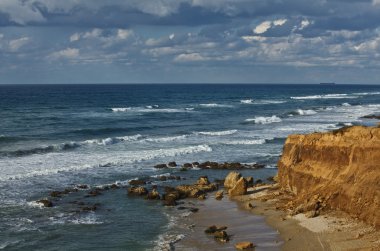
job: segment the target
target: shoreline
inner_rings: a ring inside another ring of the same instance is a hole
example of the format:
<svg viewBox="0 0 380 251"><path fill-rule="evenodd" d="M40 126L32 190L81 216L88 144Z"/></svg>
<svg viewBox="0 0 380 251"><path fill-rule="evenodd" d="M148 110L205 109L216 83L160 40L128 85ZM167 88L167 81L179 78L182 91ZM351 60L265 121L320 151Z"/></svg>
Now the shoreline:
<svg viewBox="0 0 380 251"><path fill-rule="evenodd" d="M372 251L380 249L380 232L367 224L351 218L342 211L333 211L325 212L318 217L308 218L303 213L292 216L278 207L277 202L283 203L286 199L280 195L276 184L257 186L249 189L248 194L230 198L226 194L221 201L215 200L215 193L210 193L207 199L202 201L187 199L185 203L200 208L199 212L188 215L180 220L187 227L175 229L183 232L184 238L172 244L176 250L236 250L234 246L237 242L249 241L255 244L257 248L249 250L282 250L286 251L297 250L364 250ZM209 225L227 226L227 233L232 235L230 242L219 243L203 232ZM254 208L248 206L249 202Z"/></svg>

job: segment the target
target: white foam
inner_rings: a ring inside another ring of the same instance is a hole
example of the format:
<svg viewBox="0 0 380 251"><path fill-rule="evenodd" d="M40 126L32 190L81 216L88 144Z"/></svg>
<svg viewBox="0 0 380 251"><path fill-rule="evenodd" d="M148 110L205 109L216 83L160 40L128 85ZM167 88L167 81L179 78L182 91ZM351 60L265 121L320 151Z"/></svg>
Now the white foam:
<svg viewBox="0 0 380 251"><path fill-rule="evenodd" d="M126 108L112 108L110 109L114 112L124 112L129 111L133 108L129 107L124 107Z"/></svg>
<svg viewBox="0 0 380 251"><path fill-rule="evenodd" d="M115 144L121 142L135 141L141 138L143 136L139 134L135 135L118 137L101 139L96 139L86 140L80 143L85 144L91 144L106 145L110 145Z"/></svg>
<svg viewBox="0 0 380 251"><path fill-rule="evenodd" d="M350 104L346 102L347 103L342 103L342 106L352 106Z"/></svg>
<svg viewBox="0 0 380 251"><path fill-rule="evenodd" d="M153 250L157 251L161 251L165 250L169 251L170 250L174 250L174 249L173 245L181 240L186 236L182 234L163 234L165 235L160 235L158 238L157 245Z"/></svg>
<svg viewBox="0 0 380 251"><path fill-rule="evenodd" d="M380 92L364 92L360 93L353 93L353 95L364 95L362 96L371 95L380 95Z"/></svg>
<svg viewBox="0 0 380 251"><path fill-rule="evenodd" d="M196 132L195 134L205 135L210 136L222 136L235 134L238 131L236 130L227 130L223 131L212 131Z"/></svg>
<svg viewBox="0 0 380 251"><path fill-rule="evenodd" d="M148 142L163 143L175 141L178 141L186 139L189 135L182 135L178 136L172 136L157 138L147 138L142 141L144 141Z"/></svg>
<svg viewBox="0 0 380 251"><path fill-rule="evenodd" d="M299 100L308 99L341 99L354 98L358 98L358 96L345 94L326 94L324 95L317 95L305 96L295 97L291 97L291 99Z"/></svg>
<svg viewBox="0 0 380 251"><path fill-rule="evenodd" d="M233 107L232 105L220 104L214 103L210 103L208 104L200 104L200 106L210 108L229 108Z"/></svg>
<svg viewBox="0 0 380 251"><path fill-rule="evenodd" d="M297 108L296 113L303 116L306 115L313 115L317 113L316 111L312 110L306 110L298 109Z"/></svg>
<svg viewBox="0 0 380 251"><path fill-rule="evenodd" d="M265 144L266 142L266 140L264 139L257 139L255 140L235 140L224 142L223 143L223 144L230 145L254 145Z"/></svg>
<svg viewBox="0 0 380 251"><path fill-rule="evenodd" d="M252 104L253 103L253 99L247 99L245 100L241 100L239 101L243 104Z"/></svg>
<svg viewBox="0 0 380 251"><path fill-rule="evenodd" d="M254 118L247 119L244 121L249 122L254 122L256 124L266 124L277 123L282 121L281 118L278 117L274 115L270 117L265 117L257 116Z"/></svg>
<svg viewBox="0 0 380 251"><path fill-rule="evenodd" d="M116 108L111 108L112 112L117 112L144 113L178 113L191 111L187 109L163 108L157 108L154 106L148 106L146 107L134 107Z"/></svg>

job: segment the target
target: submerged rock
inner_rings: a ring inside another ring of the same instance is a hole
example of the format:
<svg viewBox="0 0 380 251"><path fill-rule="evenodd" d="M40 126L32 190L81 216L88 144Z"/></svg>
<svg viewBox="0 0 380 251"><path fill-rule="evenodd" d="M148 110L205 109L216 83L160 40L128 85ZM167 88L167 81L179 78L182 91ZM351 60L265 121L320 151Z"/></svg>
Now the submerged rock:
<svg viewBox="0 0 380 251"><path fill-rule="evenodd" d="M53 207L53 204L50 200L46 199L42 199L35 202L42 204L44 207Z"/></svg>
<svg viewBox="0 0 380 251"><path fill-rule="evenodd" d="M158 200L160 199L160 195L157 190L158 189L153 188L151 192L149 192L146 198L149 200Z"/></svg>
<svg viewBox="0 0 380 251"><path fill-rule="evenodd" d="M132 187L128 188L128 194L131 195L140 195L138 196L146 195L148 194L148 190L144 187L140 187L142 186L138 187Z"/></svg>
<svg viewBox="0 0 380 251"><path fill-rule="evenodd" d="M137 186L145 185L146 183L146 181L137 179L133 180L130 180L128 183L130 184L128 185Z"/></svg>
<svg viewBox="0 0 380 251"><path fill-rule="evenodd" d="M159 169L167 168L167 165L165 164L158 164L154 166L154 168Z"/></svg>
<svg viewBox="0 0 380 251"><path fill-rule="evenodd" d="M256 246L251 242L240 242L236 244L235 243L235 248L239 250L243 250L250 249L254 248Z"/></svg>
<svg viewBox="0 0 380 251"><path fill-rule="evenodd" d="M176 167L177 165L177 163L173 161L174 162L169 162L168 165L170 167Z"/></svg>

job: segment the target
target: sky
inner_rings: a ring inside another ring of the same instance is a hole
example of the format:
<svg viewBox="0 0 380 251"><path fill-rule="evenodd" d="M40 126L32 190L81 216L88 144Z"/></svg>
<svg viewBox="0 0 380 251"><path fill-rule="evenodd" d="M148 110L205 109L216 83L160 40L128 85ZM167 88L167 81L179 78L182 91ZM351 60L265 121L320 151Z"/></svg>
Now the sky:
<svg viewBox="0 0 380 251"><path fill-rule="evenodd" d="M0 84L79 83L311 83L330 82L356 84L380 84L380 0L107 0L0 0Z"/></svg>

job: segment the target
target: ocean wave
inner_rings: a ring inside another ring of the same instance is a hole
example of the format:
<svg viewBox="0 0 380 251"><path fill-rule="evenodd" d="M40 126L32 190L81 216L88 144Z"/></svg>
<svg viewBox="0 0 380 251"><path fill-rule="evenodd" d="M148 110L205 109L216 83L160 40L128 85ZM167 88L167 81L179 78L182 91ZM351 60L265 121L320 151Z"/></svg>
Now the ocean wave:
<svg viewBox="0 0 380 251"><path fill-rule="evenodd" d="M226 130L224 131L212 131L196 132L195 134L210 136L222 136L235 134L238 131L236 130Z"/></svg>
<svg viewBox="0 0 380 251"><path fill-rule="evenodd" d="M103 139L96 139L86 140L82 142L80 142L80 145L87 144L107 145L110 145L122 142L133 141L135 141L141 138L143 136L139 134L131 136L115 137L111 137Z"/></svg>
<svg viewBox="0 0 380 251"><path fill-rule="evenodd" d="M175 113L188 112L192 110L188 108L183 109L169 108L159 108L159 107L155 105L156 106L137 107L127 107L111 108L112 112L126 112L145 113Z"/></svg>
<svg viewBox="0 0 380 251"><path fill-rule="evenodd" d="M357 98L359 97L355 95L343 94L327 94L323 95L317 95L305 96L295 97L291 97L291 99L299 100L310 99L344 99L353 98Z"/></svg>
<svg viewBox="0 0 380 251"><path fill-rule="evenodd" d="M222 142L222 144L229 145L259 145L267 143L265 139L257 139L255 140L234 140L230 141Z"/></svg>
<svg viewBox="0 0 380 251"><path fill-rule="evenodd" d="M342 106L351 106L351 104L350 104L346 102L347 103L342 103Z"/></svg>
<svg viewBox="0 0 380 251"><path fill-rule="evenodd" d="M182 140L186 139L189 135L181 135L179 136L172 136L157 138L147 138L142 141L150 142L159 143L164 143L173 141Z"/></svg>
<svg viewBox="0 0 380 251"><path fill-rule="evenodd" d="M256 124L266 124L277 123L282 121L281 118L278 117L274 115L270 117L255 116L257 117L253 118L250 118L245 120L245 122L254 122Z"/></svg>
<svg viewBox="0 0 380 251"><path fill-rule="evenodd" d="M245 104L259 105L274 104L278 104L285 103L288 101L280 100L259 100L247 99L245 100L240 100L240 103Z"/></svg>
<svg viewBox="0 0 380 251"><path fill-rule="evenodd" d="M213 108L230 108L234 107L231 105L221 104L213 103L210 103L206 104L200 104L198 105L202 107Z"/></svg>
<svg viewBox="0 0 380 251"><path fill-rule="evenodd" d="M371 95L380 95L380 92L363 92L359 93L351 93L354 95L364 95L362 96Z"/></svg>
<svg viewBox="0 0 380 251"><path fill-rule="evenodd" d="M75 141L62 143L28 149L22 149L14 151L8 151L0 152L0 156L7 157L21 157L34 154L44 154L48 153L66 151L75 149L85 145L97 144L98 145L110 145L122 142L133 141L137 140L142 137L139 133L138 135L109 138L101 139L94 139L76 142Z"/></svg>
<svg viewBox="0 0 380 251"><path fill-rule="evenodd" d="M174 244L185 238L185 235L181 234L163 234L158 237L158 241L156 241L156 245L153 250L155 251L170 250L174 250Z"/></svg>
<svg viewBox="0 0 380 251"><path fill-rule="evenodd" d="M297 109L294 113L302 116L309 115L313 115L317 113L316 111L309 109L310 110Z"/></svg>

